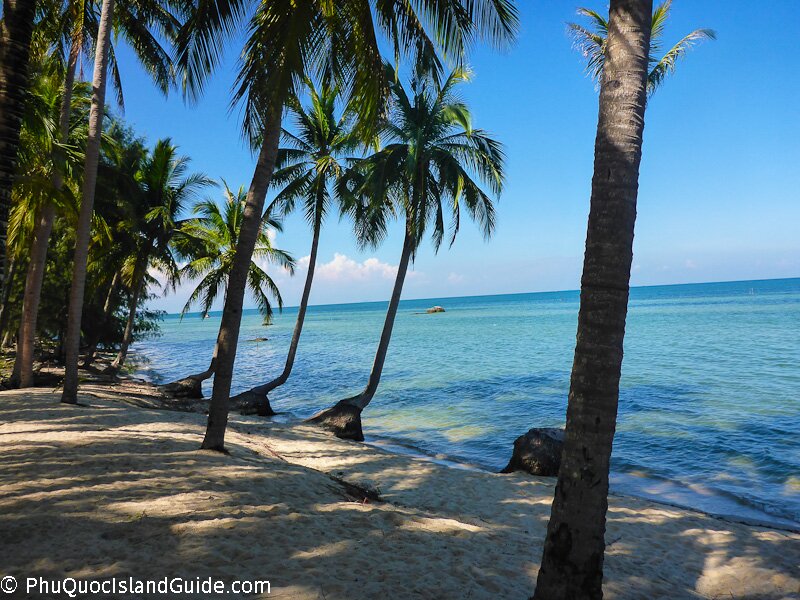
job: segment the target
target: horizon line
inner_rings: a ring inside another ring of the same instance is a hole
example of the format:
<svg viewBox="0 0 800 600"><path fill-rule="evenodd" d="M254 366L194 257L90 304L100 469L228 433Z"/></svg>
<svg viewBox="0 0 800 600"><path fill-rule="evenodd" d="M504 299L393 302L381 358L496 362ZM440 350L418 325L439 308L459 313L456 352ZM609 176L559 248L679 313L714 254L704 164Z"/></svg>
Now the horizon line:
<svg viewBox="0 0 800 600"><path fill-rule="evenodd" d="M510 292L487 294L471 294L459 296L436 296L412 298L401 298L401 302L429 300L446 300L483 297L508 296L538 294L548 294L580 292L580 288L575 289L547 290L536 291ZM800 275L792 277L786 277L755 279L700 281L678 283L629 286L629 289L639 289L659 287L671 287L695 285L776 281L800 279ZM351 305L381 303L389 300L368 300L366 301L338 302L309 304L307 308L318 307L345 306ZM183 317L199 316L200 312L188 312ZM222 313L222 309L209 311L209 315ZM283 306L284 309L299 308L299 305ZM166 316L181 316L180 312L166 314ZM258 310L254 307L243 308L243 311Z"/></svg>

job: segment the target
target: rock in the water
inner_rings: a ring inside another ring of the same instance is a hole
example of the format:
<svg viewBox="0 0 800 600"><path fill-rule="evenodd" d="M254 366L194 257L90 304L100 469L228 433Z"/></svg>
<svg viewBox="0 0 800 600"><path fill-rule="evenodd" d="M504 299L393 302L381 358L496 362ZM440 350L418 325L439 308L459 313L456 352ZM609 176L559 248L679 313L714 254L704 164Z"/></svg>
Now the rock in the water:
<svg viewBox="0 0 800 600"><path fill-rule="evenodd" d="M253 338L246 341L251 342L257 343L260 342L265 342L269 340L268 338L264 337L255 337L257 338Z"/></svg>
<svg viewBox="0 0 800 600"><path fill-rule="evenodd" d="M433 306L435 307L428 308L426 311L428 314L439 313L444 313L445 311L444 307L438 306Z"/></svg>
<svg viewBox="0 0 800 600"><path fill-rule="evenodd" d="M500 472L507 473L522 471L539 476L558 476L564 442L564 430L557 428L534 428L515 440L513 454L509 464Z"/></svg>
<svg viewBox="0 0 800 600"><path fill-rule="evenodd" d="M309 418L307 422L319 425L331 431L339 438L360 441L364 440L360 416L362 409L345 402L339 402L331 408L324 410Z"/></svg>

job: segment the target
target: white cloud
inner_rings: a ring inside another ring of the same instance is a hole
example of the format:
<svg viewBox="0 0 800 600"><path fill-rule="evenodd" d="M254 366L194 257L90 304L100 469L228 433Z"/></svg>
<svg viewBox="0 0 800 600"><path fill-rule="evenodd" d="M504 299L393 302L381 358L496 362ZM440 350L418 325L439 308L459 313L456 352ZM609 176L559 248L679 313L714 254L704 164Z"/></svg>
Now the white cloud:
<svg viewBox="0 0 800 600"><path fill-rule="evenodd" d="M454 272L452 272L448 275L447 280L448 282L454 284L462 283L464 280L464 276Z"/></svg>
<svg viewBox="0 0 800 600"><path fill-rule="evenodd" d="M326 281L339 282L363 282L378 279L393 279L397 272L397 266L388 264L374 257L368 258L362 262L358 262L343 254L335 253L333 259L326 263L320 263L317 267L315 275ZM307 257L304 257L305 261L303 268L307 268L308 262Z"/></svg>

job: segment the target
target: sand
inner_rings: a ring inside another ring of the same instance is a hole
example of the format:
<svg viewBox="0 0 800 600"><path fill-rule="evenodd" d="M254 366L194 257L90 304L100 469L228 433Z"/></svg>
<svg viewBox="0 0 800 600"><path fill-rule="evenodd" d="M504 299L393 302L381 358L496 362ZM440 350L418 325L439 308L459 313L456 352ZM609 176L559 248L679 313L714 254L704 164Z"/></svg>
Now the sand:
<svg viewBox="0 0 800 600"><path fill-rule="evenodd" d="M227 581L270 580L272 594L224 596L306 599L526 599L533 590L553 492L552 480L460 470L342 440L312 426L279 424L254 417L233 416L227 439L230 456L198 449L205 424L204 415L151 409L145 394L126 393L136 407L100 386L86 386L79 407L60 406L58 394L46 389L0 392L0 576L94 579L128 576L143 579L212 577ZM665 598L800 599L800 534L736 523L635 498L612 496L610 500L604 591L607 598ZM379 493L383 501L366 501L339 479Z"/></svg>

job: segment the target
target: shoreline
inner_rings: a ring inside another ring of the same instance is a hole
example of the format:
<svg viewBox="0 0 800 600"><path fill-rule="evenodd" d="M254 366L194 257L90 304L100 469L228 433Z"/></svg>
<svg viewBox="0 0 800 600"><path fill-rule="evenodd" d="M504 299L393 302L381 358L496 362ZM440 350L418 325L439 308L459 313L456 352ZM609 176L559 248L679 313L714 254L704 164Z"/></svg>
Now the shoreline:
<svg viewBox="0 0 800 600"><path fill-rule="evenodd" d="M163 408L149 386L130 380L114 386L86 383L79 407L62 406L53 390L38 388L0 393L1 476L0 519L7 534L1 542L5 573L86 578L132 575L142 577L195 574L242 579L268 574L274 580L273 596L303 599L396 596L399 589L421 598L456 598L469 588L473 598L526 597L533 588L555 482L519 474L498 474L457 469L363 444L340 440L316 426L262 421L258 417L232 415L228 437L229 455L197 450L206 418L195 412L142 409ZM609 496L605 593L607 598L794 598L800 588L795 559L800 555L800 534L742 524L629 496ZM63 549L56 557L51 552L54 543Z"/></svg>
<svg viewBox="0 0 800 600"><path fill-rule="evenodd" d="M691 486L678 481L628 472L611 470L609 494L622 497L628 496L658 503L670 507L694 511L707 516L741 524L773 528L800 534L800 523L788 518L770 514L754 506L742 503L738 499L719 490L706 488L701 492L694 490ZM366 431L364 443L384 451L426 460L446 467L488 473L497 473L499 469L461 459L445 451L430 451L415 445L413 441L400 437L375 435ZM279 412L275 415L281 422L298 425L303 423L303 418L288 410ZM154 388L158 385L140 373L128 377ZM728 507L734 511L714 510L715 506ZM658 492L647 492L648 487L658 488ZM665 498L663 494L669 494L673 499ZM509 446L509 459L513 449Z"/></svg>
<svg viewBox="0 0 800 600"><path fill-rule="evenodd" d="M652 502L673 508L695 512L708 517L745 525L770 528L793 533L800 533L800 523L767 513L755 507L743 504L717 490L705 490L712 495L703 494L680 482L646 475L642 476L624 472L611 471L610 476L610 487L609 494L620 498L629 497ZM498 475L499 470L467 461L446 452L428 451L415 445L412 441L397 437L376 435L366 432L364 444L381 451L431 462L443 467ZM721 512L705 509L685 501L666 499L663 494L668 492L706 503L729 505L752 515ZM113 388L119 386L121 394L126 385L146 386L154 396L161 397L157 384L136 374L122 376L119 382L109 384ZM288 410L278 412L272 417L256 417L259 421L279 423L291 426L304 425L303 418ZM170 406L168 401L157 408L178 412L186 412L180 407ZM659 486L661 493L647 492L644 486ZM191 402L196 406L208 403L208 398ZM201 410L193 409L197 414L206 414ZM626 489L619 490L621 482ZM556 477L543 479L555 481ZM509 446L509 458L512 451Z"/></svg>

